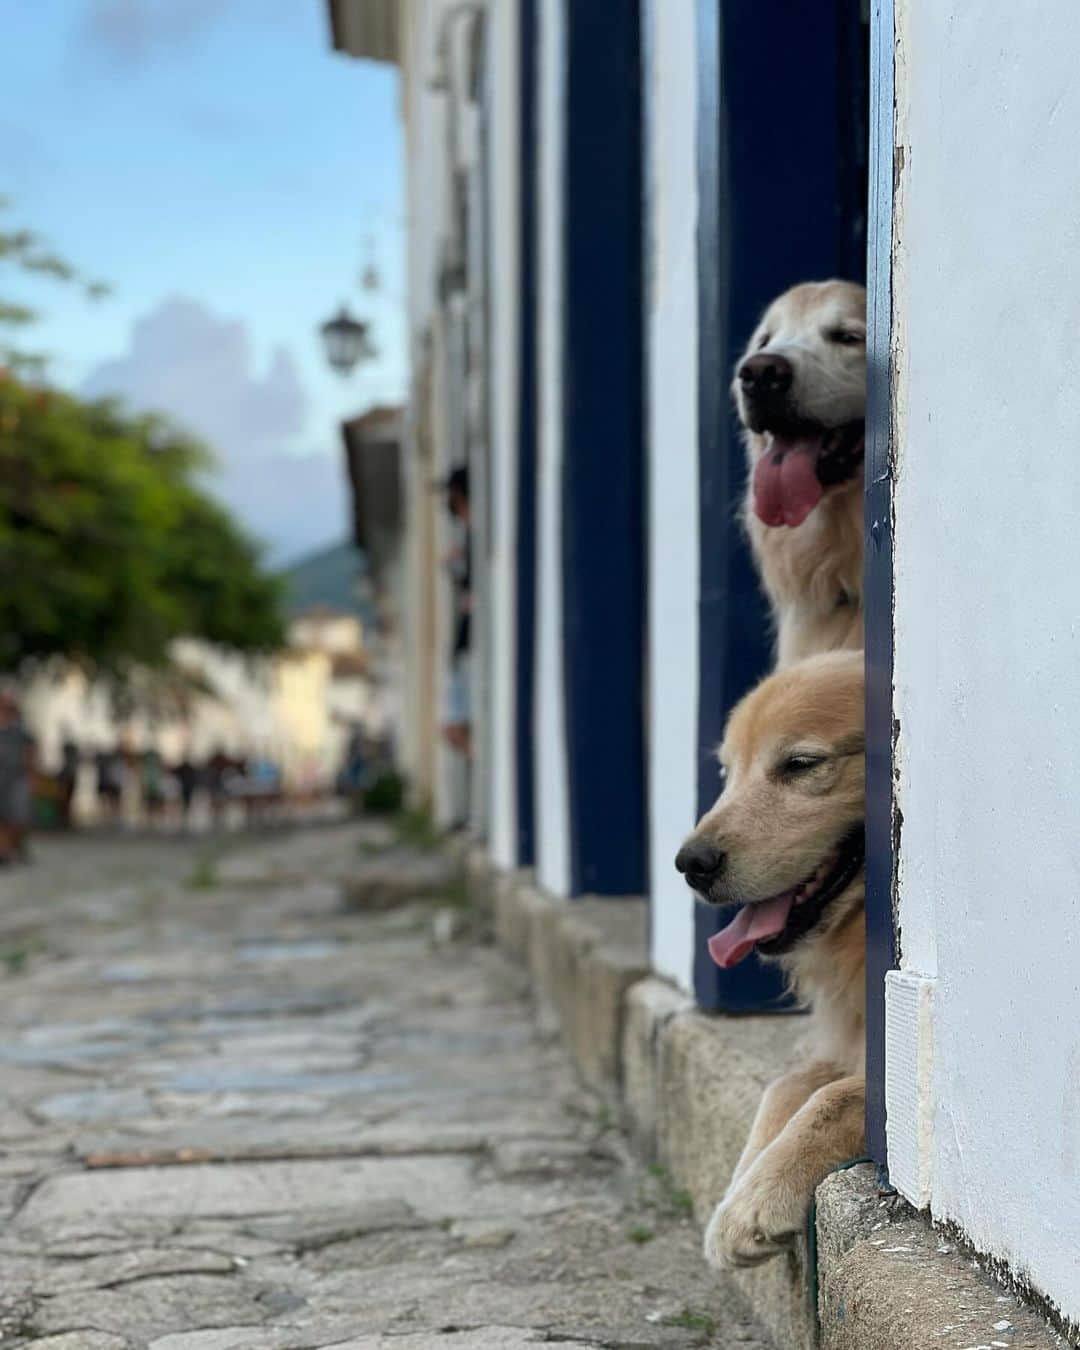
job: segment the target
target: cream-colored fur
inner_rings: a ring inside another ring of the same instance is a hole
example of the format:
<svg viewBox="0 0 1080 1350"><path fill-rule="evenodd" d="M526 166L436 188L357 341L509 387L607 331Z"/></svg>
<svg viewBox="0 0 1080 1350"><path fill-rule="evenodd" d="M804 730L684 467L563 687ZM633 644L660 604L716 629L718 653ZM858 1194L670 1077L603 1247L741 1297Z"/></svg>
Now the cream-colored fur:
<svg viewBox="0 0 1080 1350"><path fill-rule="evenodd" d="M706 900L750 904L768 899L801 883L864 818L863 663L861 652L831 652L797 662L768 677L740 703L731 715L719 756L728 776L721 795L695 828L695 836L720 848L727 859ZM817 925L778 958L798 995L810 1005L809 1047L802 1068L775 1081L767 1090L727 1192L708 1225L705 1242L706 1259L721 1268L755 1264L782 1250L802 1228L814 1189L832 1167L862 1152L864 1096L864 885L862 871L827 905ZM786 769L794 755L815 765L792 776Z"/></svg>
<svg viewBox="0 0 1080 1350"><path fill-rule="evenodd" d="M847 481L828 488L807 519L797 528L764 525L754 513L751 487L748 481L743 518L775 622L777 663L780 667L818 651L863 647L863 480L861 471ZM864 418L866 393L865 292L862 286L836 280L798 285L775 299L761 318L740 361L754 352L782 355L793 366L792 407L802 419L831 428ZM768 442L767 435L750 429L753 419L737 375L733 387L739 415L744 424L750 477ZM838 330L858 339L848 346L829 339Z"/></svg>

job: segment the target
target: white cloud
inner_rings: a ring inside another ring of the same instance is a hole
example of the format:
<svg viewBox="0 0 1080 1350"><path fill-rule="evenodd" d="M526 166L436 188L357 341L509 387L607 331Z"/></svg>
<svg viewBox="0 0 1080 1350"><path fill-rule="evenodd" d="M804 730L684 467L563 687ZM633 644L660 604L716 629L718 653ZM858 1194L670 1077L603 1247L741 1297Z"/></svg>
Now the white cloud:
<svg viewBox="0 0 1080 1350"><path fill-rule="evenodd" d="M89 376L82 391L90 396L119 395L134 409L165 412L208 443L220 461L212 486L253 532L267 542L277 562L344 536L347 530L344 465L337 448L325 453L296 454L289 449L304 429L309 400L292 357L283 347L274 352L264 374L255 370L250 337L244 321L220 318L198 301L174 297L133 324L129 353L101 364Z"/></svg>

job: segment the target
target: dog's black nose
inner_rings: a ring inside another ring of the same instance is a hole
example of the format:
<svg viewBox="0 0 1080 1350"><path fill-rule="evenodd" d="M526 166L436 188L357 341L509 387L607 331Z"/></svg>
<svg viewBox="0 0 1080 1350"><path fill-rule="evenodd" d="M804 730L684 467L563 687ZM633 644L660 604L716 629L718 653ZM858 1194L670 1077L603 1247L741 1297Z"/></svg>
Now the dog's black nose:
<svg viewBox="0 0 1080 1350"><path fill-rule="evenodd" d="M679 851L675 859L676 869L684 875L689 885L701 889L706 889L722 870L725 862L725 855L717 846L706 840L699 838L691 838Z"/></svg>
<svg viewBox="0 0 1080 1350"><path fill-rule="evenodd" d="M743 390L747 394L767 397L780 395L788 391L792 385L794 373L792 365L785 357L775 354L758 353L745 358L738 370L738 377Z"/></svg>

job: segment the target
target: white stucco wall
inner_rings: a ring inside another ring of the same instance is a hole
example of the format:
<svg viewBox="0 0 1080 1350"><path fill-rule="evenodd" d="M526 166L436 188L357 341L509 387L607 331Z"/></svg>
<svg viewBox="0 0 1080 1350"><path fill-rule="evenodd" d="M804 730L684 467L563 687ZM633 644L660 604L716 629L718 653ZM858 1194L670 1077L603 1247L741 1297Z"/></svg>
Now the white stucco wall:
<svg viewBox="0 0 1080 1350"><path fill-rule="evenodd" d="M1080 801L1080 638L1075 593L1080 564L1080 463L1075 442L1080 418L1080 357L1074 332L1080 283L1080 82L1075 78L1080 12L1073 0L1045 0L1034 17L1024 6L973 6L939 0L898 0L897 138L905 153L895 216L894 306L898 346L896 528L896 714L899 720L900 924L903 968L934 981L931 1205L936 1217L957 1221L979 1249L1004 1259L1073 1318L1080 1318L1080 859L1076 825Z"/></svg>
<svg viewBox="0 0 1080 1350"><path fill-rule="evenodd" d="M569 891L569 858L566 735L562 651L560 475L562 454L562 210L565 62L562 0L541 0L539 7L539 157L539 393L538 588L535 742L536 746L536 872L541 885L561 896Z"/></svg>
<svg viewBox="0 0 1080 1350"><path fill-rule="evenodd" d="M489 712L489 851L495 863L507 867L516 864L515 720L516 714L516 609L515 602L517 523L516 498L517 472L519 261L518 137L519 123L518 4L503 3L489 10L490 114L488 126L491 200L490 274L491 278L489 355L492 385L492 434L491 477L492 532L490 562L490 619L491 704Z"/></svg>
<svg viewBox="0 0 1080 1350"><path fill-rule="evenodd" d="M649 595L649 799L653 961L656 968L688 990L692 987L694 939L693 902L673 865L674 855L696 818L698 663L698 487L697 360L696 21L694 0L652 0L648 17L652 35L652 66L647 75L650 112L648 156L648 228L650 236L648 490L650 514Z"/></svg>

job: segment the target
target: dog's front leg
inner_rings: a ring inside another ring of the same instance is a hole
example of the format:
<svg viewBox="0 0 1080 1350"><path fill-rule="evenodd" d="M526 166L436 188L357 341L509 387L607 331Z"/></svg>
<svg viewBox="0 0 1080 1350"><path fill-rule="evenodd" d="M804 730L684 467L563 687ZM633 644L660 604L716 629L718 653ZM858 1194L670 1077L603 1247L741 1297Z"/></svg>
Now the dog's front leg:
<svg viewBox="0 0 1080 1350"><path fill-rule="evenodd" d="M723 1268L755 1265L786 1248L802 1229L816 1187L832 1169L862 1152L864 1144L865 1079L855 1076L838 1079L818 1089L796 1112L780 1132L739 1177L713 1215L705 1234L705 1257L711 1264Z"/></svg>
<svg viewBox="0 0 1080 1350"><path fill-rule="evenodd" d="M841 1071L833 1064L823 1061L814 1061L805 1068L785 1074L768 1085L759 1104L751 1130L727 1188L728 1196L733 1192L740 1178L764 1149L779 1135L799 1109L821 1088L841 1077Z"/></svg>

